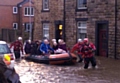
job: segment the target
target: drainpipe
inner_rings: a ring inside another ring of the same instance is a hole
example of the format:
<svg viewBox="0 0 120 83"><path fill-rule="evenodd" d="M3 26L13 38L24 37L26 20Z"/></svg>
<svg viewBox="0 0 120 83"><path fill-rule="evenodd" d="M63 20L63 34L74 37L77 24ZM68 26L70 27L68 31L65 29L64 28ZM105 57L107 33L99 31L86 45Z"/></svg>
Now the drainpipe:
<svg viewBox="0 0 120 83"><path fill-rule="evenodd" d="M66 0L64 0L64 2L63 7L64 5L63 9L64 7L63 12L63 23L64 29L63 27L64 36L63 34L64 38L64 41L66 41L65 29L66 23L66 12L65 11L66 7L65 3L66 5Z"/></svg>
<svg viewBox="0 0 120 83"><path fill-rule="evenodd" d="M115 0L115 53L114 58L117 59L117 0Z"/></svg>

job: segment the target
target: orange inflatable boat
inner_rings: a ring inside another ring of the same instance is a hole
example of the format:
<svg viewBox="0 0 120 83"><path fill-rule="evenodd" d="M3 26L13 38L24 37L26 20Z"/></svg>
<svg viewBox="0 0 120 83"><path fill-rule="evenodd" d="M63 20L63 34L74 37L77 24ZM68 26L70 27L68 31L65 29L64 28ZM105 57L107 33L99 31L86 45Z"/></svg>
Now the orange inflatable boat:
<svg viewBox="0 0 120 83"><path fill-rule="evenodd" d="M39 63L51 64L52 65L66 64L75 64L77 59L76 55L72 53L65 53L61 54L52 54L48 56L44 56L32 55L26 57L25 59L28 60Z"/></svg>

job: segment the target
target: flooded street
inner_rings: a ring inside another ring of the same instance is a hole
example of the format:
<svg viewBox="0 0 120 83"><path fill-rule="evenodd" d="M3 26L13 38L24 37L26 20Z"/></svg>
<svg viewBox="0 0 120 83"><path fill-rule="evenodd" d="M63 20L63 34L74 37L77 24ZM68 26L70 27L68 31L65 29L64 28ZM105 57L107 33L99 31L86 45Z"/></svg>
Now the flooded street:
<svg viewBox="0 0 120 83"><path fill-rule="evenodd" d="M120 60L115 60L110 58L100 57L96 57L97 63L97 68L95 69L90 68L86 70L83 67L83 63L78 63L74 65L68 66L61 66L51 65L41 64L30 62L23 60L21 60L21 62L15 64L15 68L17 73L20 75L20 79L22 83L120 83L120 68L119 63L120 65Z"/></svg>

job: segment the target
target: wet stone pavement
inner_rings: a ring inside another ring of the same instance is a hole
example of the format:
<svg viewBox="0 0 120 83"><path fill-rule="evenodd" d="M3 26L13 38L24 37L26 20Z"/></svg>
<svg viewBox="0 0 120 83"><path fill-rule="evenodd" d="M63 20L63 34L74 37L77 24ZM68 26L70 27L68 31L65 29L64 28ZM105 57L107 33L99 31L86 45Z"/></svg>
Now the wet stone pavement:
<svg viewBox="0 0 120 83"><path fill-rule="evenodd" d="M21 82L24 83L120 83L120 60L115 60L110 58L100 57L96 57L97 63L97 67L96 69L92 69L90 65L90 68L86 70L83 67L83 63L78 63L74 65L70 65L66 66L60 65L59 66L55 65L50 65L34 63L35 62L29 62L25 60L21 60L20 62L16 62L15 67L17 73L19 74Z"/></svg>

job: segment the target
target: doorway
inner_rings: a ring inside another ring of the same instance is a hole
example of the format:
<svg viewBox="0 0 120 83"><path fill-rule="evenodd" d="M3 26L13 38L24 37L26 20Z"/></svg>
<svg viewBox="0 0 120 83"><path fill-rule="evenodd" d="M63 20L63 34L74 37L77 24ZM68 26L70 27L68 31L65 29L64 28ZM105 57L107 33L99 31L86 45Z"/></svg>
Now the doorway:
<svg viewBox="0 0 120 83"><path fill-rule="evenodd" d="M62 21L56 21L55 24L55 37L58 42L58 39L64 39L62 40L66 39L64 37L65 32L64 34L64 29Z"/></svg>
<svg viewBox="0 0 120 83"><path fill-rule="evenodd" d="M96 47L97 49L96 54L102 56L108 57L108 22L106 21L104 22L97 22L96 25Z"/></svg>

